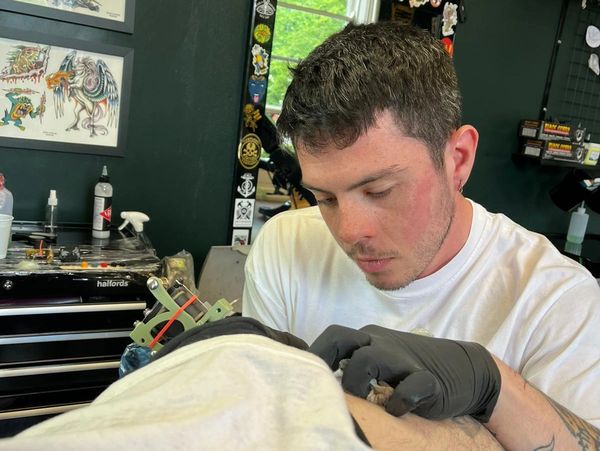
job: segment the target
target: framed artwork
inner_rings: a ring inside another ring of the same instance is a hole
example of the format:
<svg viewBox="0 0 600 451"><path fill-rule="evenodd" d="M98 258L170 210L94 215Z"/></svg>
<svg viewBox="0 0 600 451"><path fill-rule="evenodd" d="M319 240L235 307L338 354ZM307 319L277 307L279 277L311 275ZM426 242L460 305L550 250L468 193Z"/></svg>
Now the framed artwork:
<svg viewBox="0 0 600 451"><path fill-rule="evenodd" d="M16 30L0 29L0 146L4 147L123 156L125 145L133 60L133 49Z"/></svg>
<svg viewBox="0 0 600 451"><path fill-rule="evenodd" d="M134 26L135 0L0 0L0 9L79 24L124 32L133 33Z"/></svg>

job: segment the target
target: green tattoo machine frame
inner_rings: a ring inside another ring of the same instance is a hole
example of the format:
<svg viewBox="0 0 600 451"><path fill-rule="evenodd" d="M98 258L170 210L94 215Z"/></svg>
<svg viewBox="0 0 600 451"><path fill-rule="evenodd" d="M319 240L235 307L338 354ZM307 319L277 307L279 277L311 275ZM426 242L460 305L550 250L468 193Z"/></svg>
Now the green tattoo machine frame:
<svg viewBox="0 0 600 451"><path fill-rule="evenodd" d="M160 350L168 336L165 334L175 321L180 324L173 328L180 333L208 322L216 321L232 315L234 311L232 304L223 298L218 300L212 304L198 300L194 294L177 279L173 285L172 296L167 290L168 282L167 278L160 278L152 276L147 281L147 286L157 301L153 308L146 311L144 319L135 323L130 336L139 346L149 347L154 351Z"/></svg>

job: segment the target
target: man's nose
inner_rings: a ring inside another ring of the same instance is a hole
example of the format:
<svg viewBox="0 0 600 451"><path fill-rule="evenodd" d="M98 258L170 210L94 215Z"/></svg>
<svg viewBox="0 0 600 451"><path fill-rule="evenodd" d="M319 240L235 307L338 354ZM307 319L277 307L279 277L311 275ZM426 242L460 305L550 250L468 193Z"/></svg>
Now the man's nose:
<svg viewBox="0 0 600 451"><path fill-rule="evenodd" d="M336 221L336 234L339 240L346 244L353 245L362 240L373 237L375 230L375 226L377 219L371 211L355 203L349 202L345 203L339 202Z"/></svg>

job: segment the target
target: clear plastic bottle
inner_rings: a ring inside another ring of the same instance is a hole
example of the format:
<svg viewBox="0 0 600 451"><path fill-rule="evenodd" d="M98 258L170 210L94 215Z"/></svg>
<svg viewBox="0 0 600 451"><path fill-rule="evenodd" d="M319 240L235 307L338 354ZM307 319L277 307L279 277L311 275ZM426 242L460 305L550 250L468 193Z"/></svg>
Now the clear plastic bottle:
<svg viewBox="0 0 600 451"><path fill-rule="evenodd" d="M6 188L5 183L5 179L4 175L0 172L0 214L4 214L12 216L13 214L13 196L11 192Z"/></svg>
<svg viewBox="0 0 600 451"><path fill-rule="evenodd" d="M103 165L103 170L98 182L95 186L94 193L94 202L92 228L92 236L95 238L105 239L110 237L110 225L112 213L112 200L113 190L112 186L109 182L107 167Z"/></svg>
<svg viewBox="0 0 600 451"><path fill-rule="evenodd" d="M50 190L50 192L46 208L45 224L44 227L46 233L56 234L57 229L58 209L58 202L56 190Z"/></svg>
<svg viewBox="0 0 600 451"><path fill-rule="evenodd" d="M581 244L584 239L588 221L589 216L586 212L584 203L583 201L581 205L577 210L572 213L568 230L567 235L567 241L573 243L577 244Z"/></svg>

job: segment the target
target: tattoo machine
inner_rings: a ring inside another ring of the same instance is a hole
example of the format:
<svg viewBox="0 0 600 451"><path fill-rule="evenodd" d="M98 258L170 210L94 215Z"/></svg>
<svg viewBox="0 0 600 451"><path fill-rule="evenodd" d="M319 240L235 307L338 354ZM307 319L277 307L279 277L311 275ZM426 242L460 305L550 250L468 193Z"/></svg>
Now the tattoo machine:
<svg viewBox="0 0 600 451"><path fill-rule="evenodd" d="M152 276L147 281L148 288L157 301L152 308L146 310L143 320L135 323L134 328L130 335L134 342L143 347L147 347L155 351L160 350L165 343L182 332L209 322L220 320L234 314L233 304L223 298L218 300L212 304L198 299L193 280L193 270L188 269L194 265L190 254L185 251L174 256L164 259L163 277Z"/></svg>

